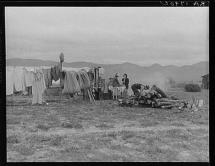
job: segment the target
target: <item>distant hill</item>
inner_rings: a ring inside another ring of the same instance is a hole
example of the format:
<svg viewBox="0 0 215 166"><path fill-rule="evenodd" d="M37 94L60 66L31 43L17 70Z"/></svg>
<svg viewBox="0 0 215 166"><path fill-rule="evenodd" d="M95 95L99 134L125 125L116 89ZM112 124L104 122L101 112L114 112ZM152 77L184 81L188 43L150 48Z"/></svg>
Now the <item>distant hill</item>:
<svg viewBox="0 0 215 166"><path fill-rule="evenodd" d="M201 62L191 65L178 66L170 65L166 66L162 66L159 64L154 64L150 66L147 67L134 64L130 63L114 64L98 64L87 62L76 62L68 63L66 62L62 65L65 67L87 67L100 66L104 68L105 70L105 74L106 80L107 78L112 76L116 73L119 73L120 77L119 79L121 80L121 75L122 77L123 73L127 73L131 83L137 82L144 83L150 83L165 84L170 77L176 81L177 82L188 82L190 81L197 82L201 80L201 76L205 74L209 73L209 63L207 62ZM13 59L7 59L6 61L6 65L11 66L52 66L58 62L52 61L43 60L29 59L21 59L15 58Z"/></svg>

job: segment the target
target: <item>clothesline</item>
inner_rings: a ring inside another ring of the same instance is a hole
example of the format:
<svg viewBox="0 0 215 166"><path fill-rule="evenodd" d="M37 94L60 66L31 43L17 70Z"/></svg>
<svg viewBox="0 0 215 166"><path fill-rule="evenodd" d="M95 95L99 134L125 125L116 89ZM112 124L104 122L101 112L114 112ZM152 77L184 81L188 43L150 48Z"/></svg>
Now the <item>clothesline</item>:
<svg viewBox="0 0 215 166"><path fill-rule="evenodd" d="M10 95L14 93L16 91L26 91L26 87L31 87L33 83L34 77L35 77L34 73L36 73L40 70L42 71L45 82L46 88L50 87L54 81L54 83L58 83L60 82L59 79L60 78L58 69L56 64L54 67L50 68L51 67L43 66L35 67L11 66L7 66L6 69L6 86L7 92L6 90L6 95ZM78 83L82 85L80 86L83 87L83 79L85 79L85 83L89 84L89 79L86 73L91 69L89 67L79 68L63 67L63 71L68 72L76 72L74 73L79 74L80 79L81 78ZM80 77L80 73L82 72L82 76L85 72L85 77ZM52 69L55 68L55 70L51 72L51 69ZM55 80L53 79L53 75L55 75ZM16 80L14 79L15 77L13 76L16 76Z"/></svg>

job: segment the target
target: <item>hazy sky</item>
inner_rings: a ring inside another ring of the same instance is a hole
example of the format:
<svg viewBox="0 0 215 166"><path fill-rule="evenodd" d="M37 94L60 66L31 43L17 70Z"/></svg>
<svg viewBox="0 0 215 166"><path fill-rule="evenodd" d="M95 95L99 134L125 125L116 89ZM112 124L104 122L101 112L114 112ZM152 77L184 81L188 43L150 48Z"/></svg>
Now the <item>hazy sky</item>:
<svg viewBox="0 0 215 166"><path fill-rule="evenodd" d="M7 7L5 15L6 33L6 58L21 58L51 60L58 61L58 55L62 52L64 53L66 62L81 61L86 61L98 63L119 63L128 62L143 65L150 65L154 63L159 63L162 65L179 65L192 64L201 61L205 61L209 59L209 11L208 7L199 8L183 7L176 8L154 7L76 7Z"/></svg>

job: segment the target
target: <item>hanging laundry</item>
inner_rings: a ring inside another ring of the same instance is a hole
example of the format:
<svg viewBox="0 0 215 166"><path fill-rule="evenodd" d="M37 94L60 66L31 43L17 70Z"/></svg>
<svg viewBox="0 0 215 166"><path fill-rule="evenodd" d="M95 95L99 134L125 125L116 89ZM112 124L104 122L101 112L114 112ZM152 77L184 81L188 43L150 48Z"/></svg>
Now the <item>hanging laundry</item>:
<svg viewBox="0 0 215 166"><path fill-rule="evenodd" d="M17 79L14 80L14 83L15 91L25 91L26 85L25 87L23 72L24 74L23 69L24 68L16 67L14 69L13 77Z"/></svg>
<svg viewBox="0 0 215 166"><path fill-rule="evenodd" d="M84 70L80 70L80 74L83 82L83 89L90 88L90 80L88 75L86 71Z"/></svg>
<svg viewBox="0 0 215 166"><path fill-rule="evenodd" d="M24 69L24 78L25 86L27 87L31 87L32 85L34 76L32 71L28 71L25 67Z"/></svg>
<svg viewBox="0 0 215 166"><path fill-rule="evenodd" d="M13 71L15 71L11 68L6 68L6 95L9 95L13 94L13 84L14 86L13 82L14 84L13 77L14 79L13 75Z"/></svg>
<svg viewBox="0 0 215 166"><path fill-rule="evenodd" d="M99 68L99 75L100 77L104 77L105 72L104 74L104 68L100 67L102 68Z"/></svg>
<svg viewBox="0 0 215 166"><path fill-rule="evenodd" d="M35 69L37 70L33 73L34 75L32 87L32 93L33 97L32 100L32 104L42 104L43 101L42 96L45 89L46 88L45 84L44 75L41 69Z"/></svg>
<svg viewBox="0 0 215 166"><path fill-rule="evenodd" d="M81 73L79 70L77 73L77 79L81 90L85 89L84 88L84 83L82 78Z"/></svg>
<svg viewBox="0 0 215 166"><path fill-rule="evenodd" d="M51 70L52 69L42 69L44 76L46 88L49 88L52 84Z"/></svg>
<svg viewBox="0 0 215 166"><path fill-rule="evenodd" d="M81 70L86 70L84 71L89 72L91 69L88 67L77 68L67 67L62 67L62 70L68 71L72 71L77 72Z"/></svg>
<svg viewBox="0 0 215 166"><path fill-rule="evenodd" d="M81 90L77 79L77 74L76 72L72 72L66 71L64 82L64 88L62 92L64 94L68 93L72 94L77 92L81 92L79 91Z"/></svg>
<svg viewBox="0 0 215 166"><path fill-rule="evenodd" d="M53 67L51 67L51 76L54 81L56 81L60 79L61 75L61 65L59 64L57 65L56 65Z"/></svg>

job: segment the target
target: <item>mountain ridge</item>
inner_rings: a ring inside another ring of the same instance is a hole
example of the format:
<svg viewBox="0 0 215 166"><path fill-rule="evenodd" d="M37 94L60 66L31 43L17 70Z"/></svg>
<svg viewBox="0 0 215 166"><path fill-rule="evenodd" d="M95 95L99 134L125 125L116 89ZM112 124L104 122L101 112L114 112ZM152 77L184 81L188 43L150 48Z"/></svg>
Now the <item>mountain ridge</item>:
<svg viewBox="0 0 215 166"><path fill-rule="evenodd" d="M82 64L84 63L89 64L87 63L92 64L94 64L99 66L100 64L100 66L111 65L134 65L140 67L153 67L151 66L156 67L184 67L193 65L197 65L203 63L210 63L207 61L200 61L200 62L189 65L184 65L180 66L176 65L162 65L158 63L154 63L149 66L144 66L128 62L121 63L117 64L102 64L90 62L80 61L76 61L74 62L64 62L64 64ZM35 64L35 61L41 62L43 62L47 64L44 66L50 65L46 62L51 63L58 63L57 61L47 60L35 59L31 59L15 58L9 58L7 59L6 60L6 64L10 66L10 65L13 66L16 62L14 61L19 61L18 63L20 63L20 61L30 61L34 61ZM39 65L34 65L37 66L41 66ZM18 66L21 64L16 65Z"/></svg>
<svg viewBox="0 0 215 166"><path fill-rule="evenodd" d="M104 68L105 70L105 78L107 78L112 77L115 73L119 73L120 77L125 73L127 73L131 81L131 83L136 82L144 83L142 82L150 81L155 82L153 81L161 82L167 79L171 78L175 80L177 82L181 82L192 81L196 82L201 80L201 76L205 74L209 73L209 62L205 61L203 61L190 65L185 65L181 66L171 65L164 66L157 63L153 64L149 66L142 66L135 64L127 62L120 64L99 64L90 62L86 62L82 61L80 62L64 62L63 65L65 67L72 67L76 68L83 67L89 67L100 66ZM10 59L6 59L6 65L9 66L52 66L58 63L58 62L50 60L30 59L12 58Z"/></svg>

